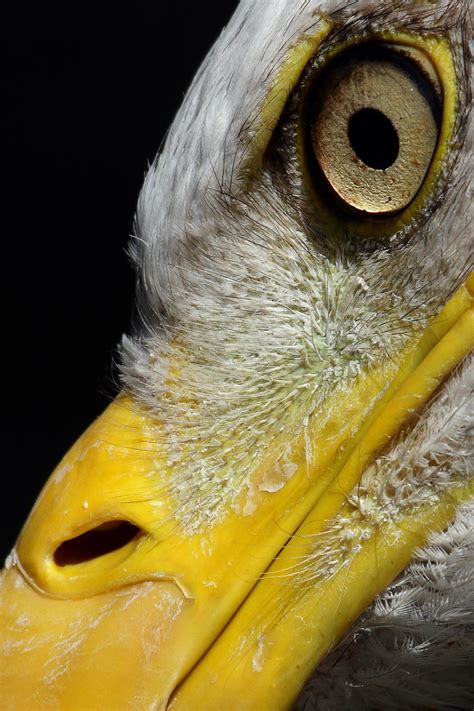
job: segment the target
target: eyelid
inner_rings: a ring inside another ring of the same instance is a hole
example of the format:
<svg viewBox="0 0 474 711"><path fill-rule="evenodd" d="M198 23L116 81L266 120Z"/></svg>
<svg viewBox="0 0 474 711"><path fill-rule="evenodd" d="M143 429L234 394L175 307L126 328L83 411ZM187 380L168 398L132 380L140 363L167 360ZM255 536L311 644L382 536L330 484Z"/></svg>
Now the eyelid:
<svg viewBox="0 0 474 711"><path fill-rule="evenodd" d="M248 180L261 169L263 157L287 103L288 98L300 80L301 76L312 57L316 55L321 45L333 28L333 24L329 19L321 18L316 25L316 31L302 36L296 44L290 50L278 69L276 75L271 81L268 91L262 103L257 109L256 113L243 128L244 143L248 143L242 171ZM247 142L244 135L248 136Z"/></svg>

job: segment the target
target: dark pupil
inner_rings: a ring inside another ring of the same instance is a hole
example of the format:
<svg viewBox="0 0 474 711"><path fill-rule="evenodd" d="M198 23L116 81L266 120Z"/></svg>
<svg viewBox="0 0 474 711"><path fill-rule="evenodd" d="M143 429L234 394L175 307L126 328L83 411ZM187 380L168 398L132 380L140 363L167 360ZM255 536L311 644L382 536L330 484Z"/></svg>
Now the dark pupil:
<svg viewBox="0 0 474 711"><path fill-rule="evenodd" d="M372 108L365 108L359 110L350 117L348 127L348 136L351 145L358 158L368 166L375 169L386 169L394 163L398 155L399 149L399 142L397 133L391 121L381 112Z"/></svg>

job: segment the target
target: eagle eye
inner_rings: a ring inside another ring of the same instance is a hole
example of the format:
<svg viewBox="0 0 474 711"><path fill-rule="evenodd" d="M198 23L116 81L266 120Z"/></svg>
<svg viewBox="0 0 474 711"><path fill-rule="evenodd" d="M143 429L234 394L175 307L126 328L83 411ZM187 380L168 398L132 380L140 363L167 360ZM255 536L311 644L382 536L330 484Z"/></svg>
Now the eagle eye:
<svg viewBox="0 0 474 711"><path fill-rule="evenodd" d="M263 128L255 131L250 143L248 175L253 176L261 165L283 198L297 211L309 232L321 242L351 244L356 249L371 249L410 238L431 216L446 194L446 183L457 147L456 133L461 130L459 102L464 86L456 68L452 45L447 38L392 30L378 34L359 36L329 33L303 67L295 60L295 73L291 78L293 88L282 110L270 91L262 112L262 125L266 130L274 124L270 138L264 146L261 160L257 160L262 143ZM284 72L278 91L280 96L289 78Z"/></svg>
<svg viewBox="0 0 474 711"><path fill-rule="evenodd" d="M391 216L401 212L414 200L428 172L438 142L442 105L442 91L436 72L427 56L419 50L390 44L375 43L358 46L340 53L325 66L310 92L305 106L306 146L310 171L316 189L325 193L334 203L337 209L356 215L374 218Z"/></svg>

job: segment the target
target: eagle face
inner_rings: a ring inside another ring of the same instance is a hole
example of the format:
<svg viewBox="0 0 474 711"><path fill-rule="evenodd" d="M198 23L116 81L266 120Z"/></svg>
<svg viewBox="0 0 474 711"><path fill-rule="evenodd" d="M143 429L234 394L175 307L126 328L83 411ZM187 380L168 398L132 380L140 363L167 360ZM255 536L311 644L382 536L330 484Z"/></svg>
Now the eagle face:
<svg viewBox="0 0 474 711"><path fill-rule="evenodd" d="M433 636L433 617L414 600L430 577L414 576L414 557L432 564L433 554L415 552L432 540L463 562L472 511L473 482L469 456L474 284L468 279L470 235L467 28L467 4L450 2L379 3L297 2L243 2L201 68L172 127L163 151L149 171L140 197L131 252L137 270L137 308L133 330L121 343L123 392L64 458L47 484L25 526L3 576L5 673L4 695L9 708L23 708L33 699L40 708L193 708L204 699L207 708L289 708L311 674L343 638L353 643L333 677L327 661L306 693L313 707L330 708L357 698L347 678L356 679L362 626L352 627L361 614L397 615L393 600L413 588L411 615L427 622L423 645ZM468 641L440 634L436 665L454 643L462 670ZM469 701L469 691L460 674L456 680L459 706ZM463 571L456 582L472 592L472 583ZM457 596L456 619L467 609ZM383 592L406 569L398 586Z"/></svg>

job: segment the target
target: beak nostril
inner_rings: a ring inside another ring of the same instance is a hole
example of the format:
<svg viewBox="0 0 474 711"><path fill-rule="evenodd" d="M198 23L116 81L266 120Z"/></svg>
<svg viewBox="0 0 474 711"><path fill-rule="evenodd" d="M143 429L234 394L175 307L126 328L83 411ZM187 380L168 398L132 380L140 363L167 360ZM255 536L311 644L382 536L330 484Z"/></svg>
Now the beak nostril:
<svg viewBox="0 0 474 711"><path fill-rule="evenodd" d="M74 538L65 541L59 545L54 554L54 562L60 567L88 562L106 554L117 550L129 543L141 533L141 529L127 520L114 520L102 524Z"/></svg>

